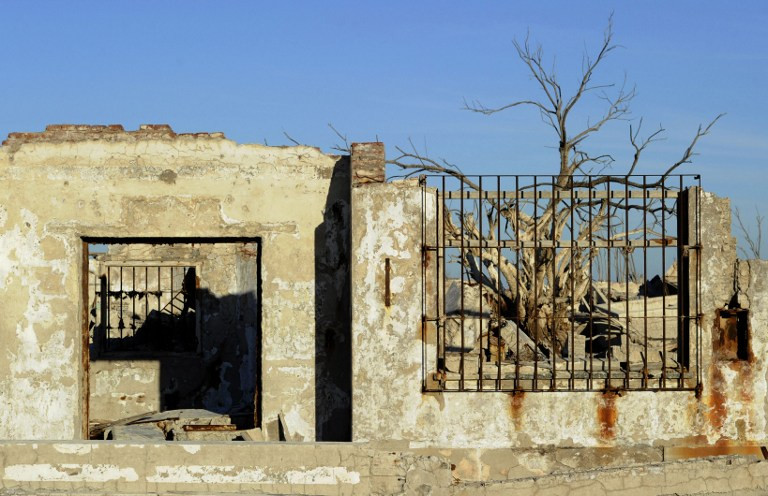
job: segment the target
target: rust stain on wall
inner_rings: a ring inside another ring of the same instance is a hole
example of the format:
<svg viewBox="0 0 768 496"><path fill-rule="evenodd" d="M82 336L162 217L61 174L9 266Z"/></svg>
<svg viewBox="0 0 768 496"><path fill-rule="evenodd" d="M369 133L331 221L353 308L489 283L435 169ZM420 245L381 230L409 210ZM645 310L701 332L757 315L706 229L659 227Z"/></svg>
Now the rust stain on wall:
<svg viewBox="0 0 768 496"><path fill-rule="evenodd" d="M615 427L618 416L615 404L615 400L618 395L616 392L610 391L602 394L598 401L597 415L600 426L600 438L604 440L609 440L615 438Z"/></svg>
<svg viewBox="0 0 768 496"><path fill-rule="evenodd" d="M692 447L682 446L666 447L664 450L664 457L665 461L694 458L720 456L731 455L752 456L763 458L761 446L757 445L741 444L737 444L731 443L726 440L721 440L713 445Z"/></svg>
<svg viewBox="0 0 768 496"><path fill-rule="evenodd" d="M724 369L729 369L735 372L738 378L737 383L738 396L742 403L751 404L754 400L754 377L753 370L755 358L751 345L751 329L748 310L736 307L716 309L712 331L713 361L709 368L710 382L710 393L707 398L706 403L709 408L707 414L709 423L715 431L721 431L728 415L727 401L728 385L724 375ZM740 437L745 435L746 426L742 424Z"/></svg>
<svg viewBox="0 0 768 496"><path fill-rule="evenodd" d="M510 394L510 416L513 422L516 431L522 430L523 420L523 410L525 395L524 391L516 391Z"/></svg>
<svg viewBox="0 0 768 496"><path fill-rule="evenodd" d="M431 260L431 255L429 250L424 249L423 252L423 264L426 269L430 268Z"/></svg>
<svg viewBox="0 0 768 496"><path fill-rule="evenodd" d="M740 380L739 394L743 402L748 403L752 403L754 399L754 387L753 364L748 362L732 362L730 365L731 369L735 370L739 374Z"/></svg>
<svg viewBox="0 0 768 496"><path fill-rule="evenodd" d="M710 393L706 400L709 407L708 414L708 418L711 426L717 431L721 429L727 415L727 408L725 403L727 399L724 393L725 383L724 377L718 364L714 363L710 366L710 385L711 383Z"/></svg>

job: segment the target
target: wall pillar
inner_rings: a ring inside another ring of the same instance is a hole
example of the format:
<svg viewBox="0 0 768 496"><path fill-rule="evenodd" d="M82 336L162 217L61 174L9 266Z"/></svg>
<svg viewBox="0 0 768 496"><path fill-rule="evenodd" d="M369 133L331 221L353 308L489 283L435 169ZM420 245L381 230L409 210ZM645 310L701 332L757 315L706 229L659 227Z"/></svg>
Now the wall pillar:
<svg viewBox="0 0 768 496"><path fill-rule="evenodd" d="M351 186L356 187L368 184L385 182L385 163L386 165L384 143L380 142L369 142L367 143L353 143L351 146Z"/></svg>

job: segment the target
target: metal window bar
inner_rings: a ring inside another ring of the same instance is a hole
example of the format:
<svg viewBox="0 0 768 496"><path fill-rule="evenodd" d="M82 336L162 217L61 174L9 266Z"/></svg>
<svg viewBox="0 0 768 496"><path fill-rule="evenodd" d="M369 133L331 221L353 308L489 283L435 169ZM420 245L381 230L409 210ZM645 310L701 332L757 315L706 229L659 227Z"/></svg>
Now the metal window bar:
<svg viewBox="0 0 768 496"><path fill-rule="evenodd" d="M126 265L105 264L103 274L98 276L99 283L95 284L95 300L98 311L92 312L91 339L99 353L122 352L197 352L196 283L197 267L178 265Z"/></svg>
<svg viewBox="0 0 768 496"><path fill-rule="evenodd" d="M699 176L463 176L421 176L423 217L422 236L423 387L425 391L507 391L697 390L701 380L701 331L696 313L700 308Z"/></svg>

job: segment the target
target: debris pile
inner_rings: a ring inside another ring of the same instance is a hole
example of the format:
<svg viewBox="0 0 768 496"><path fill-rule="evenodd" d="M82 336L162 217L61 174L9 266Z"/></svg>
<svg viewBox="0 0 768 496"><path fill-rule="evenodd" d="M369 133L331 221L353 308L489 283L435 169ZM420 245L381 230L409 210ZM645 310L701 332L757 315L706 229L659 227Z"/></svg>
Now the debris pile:
<svg viewBox="0 0 768 496"><path fill-rule="evenodd" d="M202 409L183 409L160 412L151 412L111 422L94 421L90 423L89 433L90 439L97 439L127 441L258 441L262 440L260 429L239 429L229 416Z"/></svg>

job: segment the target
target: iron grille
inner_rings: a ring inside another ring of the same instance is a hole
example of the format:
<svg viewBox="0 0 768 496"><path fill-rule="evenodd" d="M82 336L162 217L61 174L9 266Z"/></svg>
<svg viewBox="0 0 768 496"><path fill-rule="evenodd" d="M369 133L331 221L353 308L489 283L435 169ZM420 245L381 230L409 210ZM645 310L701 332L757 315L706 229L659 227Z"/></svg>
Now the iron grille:
<svg viewBox="0 0 768 496"><path fill-rule="evenodd" d="M197 279L195 266L163 265L126 265L110 263L104 264L98 274L94 274L94 302L91 312L91 340L96 354L123 352L132 353L181 352L195 352L199 350L197 332L199 316L197 312L196 291Z"/></svg>
<svg viewBox="0 0 768 496"><path fill-rule="evenodd" d="M696 390L701 382L700 359L701 331L697 317L700 313L699 223L698 216L700 177L683 175L649 176L459 176L421 176L423 203L422 241L423 387L425 391L541 391L668 390Z"/></svg>

